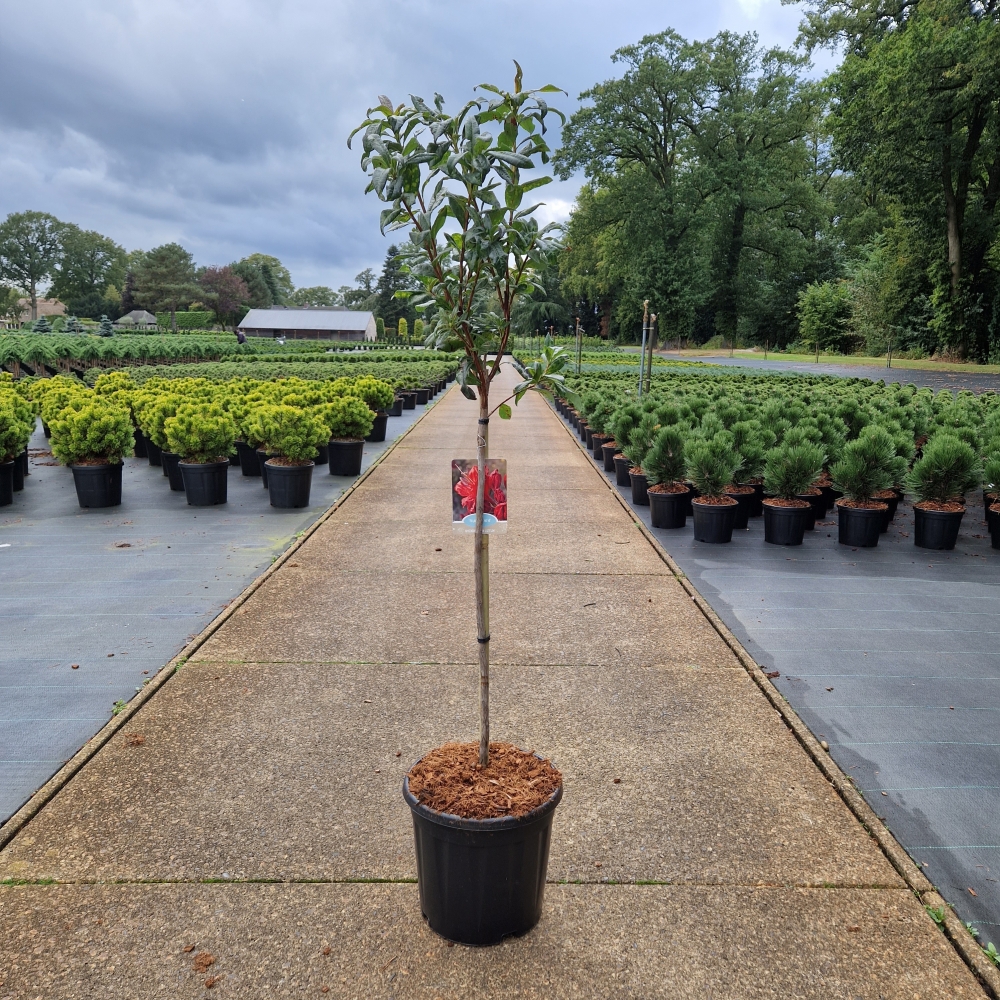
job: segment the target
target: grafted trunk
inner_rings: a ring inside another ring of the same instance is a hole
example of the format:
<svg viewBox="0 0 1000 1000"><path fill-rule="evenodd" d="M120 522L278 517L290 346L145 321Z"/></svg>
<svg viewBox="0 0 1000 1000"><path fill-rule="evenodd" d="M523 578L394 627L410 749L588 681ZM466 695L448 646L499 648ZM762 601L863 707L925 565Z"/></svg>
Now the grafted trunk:
<svg viewBox="0 0 1000 1000"><path fill-rule="evenodd" d="M485 497L486 465L488 457L488 427L489 421L488 382L482 380L479 389L480 412L477 435L477 479L476 512L474 543L474 574L476 585L476 599L478 656L480 672L480 733L479 762L482 767L487 767L489 750L489 640L489 536L483 532Z"/></svg>

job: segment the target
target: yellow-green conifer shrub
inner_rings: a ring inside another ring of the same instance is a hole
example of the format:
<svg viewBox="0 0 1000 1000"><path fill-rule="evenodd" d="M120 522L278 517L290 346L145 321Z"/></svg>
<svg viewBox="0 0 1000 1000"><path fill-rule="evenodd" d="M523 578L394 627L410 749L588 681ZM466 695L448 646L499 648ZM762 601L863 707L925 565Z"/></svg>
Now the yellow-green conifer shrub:
<svg viewBox="0 0 1000 1000"><path fill-rule="evenodd" d="M330 440L362 440L371 432L374 422L374 414L368 404L358 397L349 395L337 398L317 408L317 414L328 429Z"/></svg>
<svg viewBox="0 0 1000 1000"><path fill-rule="evenodd" d="M89 393L75 395L51 422L51 445L54 456L65 465L118 463L134 446L132 423L128 409Z"/></svg>
<svg viewBox="0 0 1000 1000"><path fill-rule="evenodd" d="M210 402L184 403L178 407L175 415L163 422L169 451L180 455L182 462L200 464L224 460L233 450L235 438L235 424L232 418L218 403Z"/></svg>
<svg viewBox="0 0 1000 1000"><path fill-rule="evenodd" d="M398 322L397 328L398 336L400 340L407 343L409 342L408 331L408 323L405 317L401 317Z"/></svg>
<svg viewBox="0 0 1000 1000"><path fill-rule="evenodd" d="M262 444L270 455L286 459L291 464L304 464L317 456L319 447L330 440L329 428L317 414L294 406L280 404L260 406L255 412L254 416Z"/></svg>

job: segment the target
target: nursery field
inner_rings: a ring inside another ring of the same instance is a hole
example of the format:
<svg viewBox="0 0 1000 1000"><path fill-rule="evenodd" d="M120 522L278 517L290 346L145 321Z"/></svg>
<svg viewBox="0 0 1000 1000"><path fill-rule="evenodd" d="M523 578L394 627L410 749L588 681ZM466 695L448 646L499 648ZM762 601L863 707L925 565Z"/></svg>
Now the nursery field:
<svg viewBox="0 0 1000 1000"><path fill-rule="evenodd" d="M162 468L144 458L124 457L119 506L83 509L79 504L72 471L59 465L39 423L29 442L30 474L9 505L0 508L0 592L6 641L0 659L0 686L6 703L0 727L0 823L9 816L109 719L116 706L129 698L282 552L293 539L336 501L357 475L331 475L327 465L315 465L308 505L285 510L271 505L260 475L246 477L238 465L226 469L227 502L221 505L189 506L184 489L173 489ZM366 468L428 408L418 404L387 418L384 441L363 443L360 472Z"/></svg>
<svg viewBox="0 0 1000 1000"><path fill-rule="evenodd" d="M1000 551L992 547L982 491L998 478L997 398L825 378L698 373L654 374L643 405L635 397L635 379L592 374L570 380L593 424L631 442L632 474L622 481L617 470L598 463L607 478L788 700L943 895L987 940L996 940L1000 924L1000 849L994 833L1000 820L1000 758L994 703L1000 676ZM633 491L636 470L644 469L648 483L693 480L706 489L713 474L712 442L719 445L722 480L755 482L773 496L803 496L804 489L780 490L791 454L807 464L806 477L827 500L797 544L769 544L765 539L765 511L752 511L726 541L699 540L690 509L681 525L665 526L648 489ZM839 543L839 508L828 505L845 494L861 507L874 493L892 498L895 509L874 547ZM948 548L919 548L914 501L923 507L963 507L956 541ZM870 442L879 437L887 451L880 460ZM930 500L929 478L935 478L938 500ZM579 439L578 416L566 426ZM935 456L944 463L930 474ZM647 438L638 430L645 415Z"/></svg>

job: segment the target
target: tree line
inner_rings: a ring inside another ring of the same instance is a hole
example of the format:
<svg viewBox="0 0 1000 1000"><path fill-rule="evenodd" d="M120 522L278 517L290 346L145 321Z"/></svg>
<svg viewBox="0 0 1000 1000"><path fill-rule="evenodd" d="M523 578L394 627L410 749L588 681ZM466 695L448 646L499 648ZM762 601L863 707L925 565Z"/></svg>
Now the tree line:
<svg viewBox="0 0 1000 1000"><path fill-rule="evenodd" d="M634 338L646 299L659 317L660 339L817 348L878 353L887 350L1000 362L1000 249L996 212L1000 189L1000 0L811 0L795 50L762 47L754 34L721 33L708 41L688 41L672 30L646 37L612 55L621 73L581 94L584 106L569 119L554 163L561 178L585 174L549 288L533 295L536 308L578 313L588 332ZM809 55L821 45L844 53L838 68L821 81L809 78Z"/></svg>

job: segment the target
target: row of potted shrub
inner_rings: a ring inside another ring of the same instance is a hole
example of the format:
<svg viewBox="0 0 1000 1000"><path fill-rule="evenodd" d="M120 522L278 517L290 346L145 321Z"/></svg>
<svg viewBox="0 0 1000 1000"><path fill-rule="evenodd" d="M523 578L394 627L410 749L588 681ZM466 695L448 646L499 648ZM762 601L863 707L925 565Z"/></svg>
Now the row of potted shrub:
<svg viewBox="0 0 1000 1000"><path fill-rule="evenodd" d="M571 419L608 472L616 471L618 485L631 485L634 503L649 503L654 527L682 527L691 513L698 541L729 542L734 526L746 526L748 517L763 514L767 543L800 545L806 531L834 505L837 511L840 542L856 547L873 547L888 526L906 489L915 496L915 544L929 548L954 548L968 492L977 486L984 472L988 484L1000 480L1000 410L995 399L927 392L854 380L796 385L788 376L755 377L693 374L654 376L652 390L641 401L630 394L635 380L582 376L571 387L581 392L579 411L562 400L558 407ZM1000 505L988 486L985 496L993 547L1000 547ZM595 382L607 391L594 392Z"/></svg>
<svg viewBox="0 0 1000 1000"><path fill-rule="evenodd" d="M0 377L0 507L13 504L13 494L24 488L24 476L28 474L28 464L27 445L35 425L36 411L31 401L15 390L10 379Z"/></svg>

